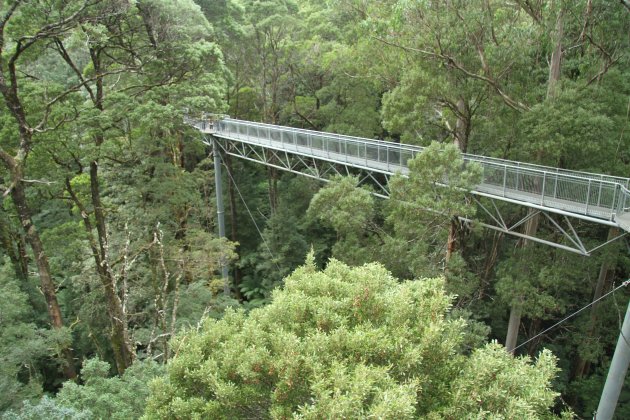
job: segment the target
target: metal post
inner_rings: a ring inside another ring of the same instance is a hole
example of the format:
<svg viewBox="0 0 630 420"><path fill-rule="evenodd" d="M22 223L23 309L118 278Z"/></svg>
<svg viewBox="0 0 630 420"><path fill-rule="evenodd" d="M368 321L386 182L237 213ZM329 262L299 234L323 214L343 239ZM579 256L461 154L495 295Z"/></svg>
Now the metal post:
<svg viewBox="0 0 630 420"><path fill-rule="evenodd" d="M589 179L588 184L586 199L586 205L585 214L588 214L588 210L590 198L591 187L592 179Z"/></svg>
<svg viewBox="0 0 630 420"><path fill-rule="evenodd" d="M504 165L504 170L503 187L503 196L505 197L506 192L507 176L507 165Z"/></svg>
<svg viewBox="0 0 630 420"><path fill-rule="evenodd" d="M226 238L225 232L224 209L222 189L221 160L219 144L216 138L212 137L214 163L215 187L217 206L217 219L219 227L219 238ZM222 276L224 283L224 293L228 296L230 293L230 288L228 276L228 267L225 261L225 257L221 256L220 261Z"/></svg>
<svg viewBox="0 0 630 420"><path fill-rule="evenodd" d="M544 205L545 190L546 184L547 173L545 170L543 173L542 194L541 201L541 205Z"/></svg>
<svg viewBox="0 0 630 420"><path fill-rule="evenodd" d="M627 340L630 339L630 303L629 303L613 357L595 417L598 420L608 420L613 418L616 407L621 390L624 383L630 359L630 346Z"/></svg>

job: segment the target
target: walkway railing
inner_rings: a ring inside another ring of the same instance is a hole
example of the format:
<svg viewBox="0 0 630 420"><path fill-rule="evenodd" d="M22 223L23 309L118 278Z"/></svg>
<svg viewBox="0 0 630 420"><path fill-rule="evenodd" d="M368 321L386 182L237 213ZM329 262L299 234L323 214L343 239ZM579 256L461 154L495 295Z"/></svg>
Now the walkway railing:
<svg viewBox="0 0 630 420"><path fill-rule="evenodd" d="M599 174L574 171L468 154L463 154L464 162L477 164L483 169L481 182L472 193L530 204L536 206L612 221L618 216L630 212L630 179ZM383 173L392 174L399 172L404 174L408 172L407 162L423 151L423 147L308 130L224 118L213 121L209 119L189 119L188 123L203 131L222 137L327 160Z"/></svg>

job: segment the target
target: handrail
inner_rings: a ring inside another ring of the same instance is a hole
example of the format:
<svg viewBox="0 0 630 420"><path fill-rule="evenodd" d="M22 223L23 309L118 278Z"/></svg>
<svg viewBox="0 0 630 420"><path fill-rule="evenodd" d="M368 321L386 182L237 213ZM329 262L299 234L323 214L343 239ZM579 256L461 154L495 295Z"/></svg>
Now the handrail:
<svg viewBox="0 0 630 420"><path fill-rule="evenodd" d="M619 201L619 206L618 210L619 214L630 212L630 190L626 188L622 185L620 185L620 194L622 198Z"/></svg>
<svg viewBox="0 0 630 420"><path fill-rule="evenodd" d="M573 176L601 180L607 182L618 183L626 188L630 188L630 178L595 173L583 171L577 171L530 163L466 153L461 154L465 160L489 162L494 163L512 165L525 169L547 172L551 172L569 176ZM299 128L281 126L265 123L242 120L227 117L218 119L237 123L243 125L256 126L275 129L279 128L311 135L330 136L344 140L356 141L362 143L374 143L389 146L395 145L402 150L418 151L420 152L424 150L423 146L412 145L403 143L399 143L378 139L370 139L353 136L323 132Z"/></svg>
<svg viewBox="0 0 630 420"><path fill-rule="evenodd" d="M611 221L618 215L630 211L630 178L618 177L556 168L471 154L463 154L464 161L478 163L483 169L481 183L474 189L473 193L511 201L515 201ZM309 156L322 158L388 174L407 171L407 161L423 151L424 147L379 140L356 137L233 119L222 117L198 119L186 118L186 122L206 132L242 141L247 141Z"/></svg>
<svg viewBox="0 0 630 420"><path fill-rule="evenodd" d="M610 183L617 183L626 188L630 188L630 178L580 171L570 170L506 159L496 158L467 153L462 154L464 159L476 162L484 162L493 163L501 165L512 165L524 169L543 172L554 173L566 176L572 177L592 179ZM415 152L422 152L425 147L376 139L370 139L352 136L322 132L300 128L286 127L270 124L236 119L227 117L220 120L237 123L241 125L270 128L277 130L280 128L289 131L312 135L318 135L324 137L334 136L336 139L352 141L357 143L378 144L388 147L394 146L399 149Z"/></svg>

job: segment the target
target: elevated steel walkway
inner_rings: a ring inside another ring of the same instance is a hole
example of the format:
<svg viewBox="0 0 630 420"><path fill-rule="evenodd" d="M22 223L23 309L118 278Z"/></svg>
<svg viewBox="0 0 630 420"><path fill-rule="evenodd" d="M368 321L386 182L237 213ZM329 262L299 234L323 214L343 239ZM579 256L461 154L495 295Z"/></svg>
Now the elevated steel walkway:
<svg viewBox="0 0 630 420"><path fill-rule="evenodd" d="M495 230L587 255L604 244L588 250L580 239L569 218L575 218L622 229L620 235L612 240L626 235L630 230L630 179L591 173L574 171L468 154L463 154L464 162L478 164L482 169L482 180L471 192L481 209L489 216L492 223L477 223ZM206 134L225 140L220 142L222 149L228 154L285 170L324 180L332 174L349 174L358 170L378 187L377 196L389 197L388 178L397 173L404 175L408 173L407 161L423 151L422 147L314 131L225 118L198 119L186 118L186 122ZM563 235L566 241L553 242L546 239L527 237L515 229L537 213L543 214ZM534 209L520 220L508 226L494 201L508 202ZM551 217L553 213L561 216Z"/></svg>

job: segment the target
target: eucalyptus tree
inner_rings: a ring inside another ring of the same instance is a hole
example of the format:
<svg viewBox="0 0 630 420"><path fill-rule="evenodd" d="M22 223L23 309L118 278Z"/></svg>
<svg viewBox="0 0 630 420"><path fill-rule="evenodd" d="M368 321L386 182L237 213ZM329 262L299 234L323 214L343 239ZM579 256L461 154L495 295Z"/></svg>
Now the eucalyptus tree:
<svg viewBox="0 0 630 420"><path fill-rule="evenodd" d="M549 57L547 61L537 60L538 64L532 63L542 77L546 70L546 79L540 78L539 86L532 85L531 109L524 113L518 123L519 134L516 138L515 157L553 166L616 174L627 174L627 164L619 154L622 149L618 147L629 139L622 128L627 115L619 105L627 103L627 89L619 86L617 80L623 68L620 64L627 63L630 57L621 45L627 45L628 22L623 16L627 12L616 2L603 2L595 4L589 0L571 4L561 1L539 2L518 2L520 7L531 19L540 47L536 53L537 57ZM516 301L512 306L506 346L511 349L516 345L517 333L520 323L519 313L525 309ZM595 289L594 300L601 296L602 284L608 275L609 268L602 264ZM526 234L535 235L539 230L539 219L536 215L530 219L525 227ZM529 246L528 241L522 241L521 246ZM609 232L611 238L615 232Z"/></svg>
<svg viewBox="0 0 630 420"><path fill-rule="evenodd" d="M111 342L118 370L121 374L132 362L135 354L128 329L128 319L125 309L125 286L118 284L117 274L113 271L113 255L127 252L122 249L116 250L111 248L109 224L111 220L103 200L103 171L112 170L103 161L127 139L134 137L134 125L142 125L142 120L129 118L136 107L140 107L145 111L144 120L153 122L149 132L157 136L175 139L172 150L172 162L183 168L181 114L177 106L188 106L194 109L211 109L219 107L218 99L221 80L221 54L216 45L209 41L210 26L192 0L177 4L157 0L137 2L133 5L125 2L107 5L94 12L98 19L96 24L83 25L74 32L71 37L55 39L54 47L60 58L72 71L72 78L81 84L86 101L81 105L84 109L77 123L76 141L87 146L77 152L78 159L76 171L81 174L84 166L88 167L89 192L85 197L73 190L72 176L68 175L65 181L66 190L81 215L94 261L94 266L103 286L111 325ZM177 217L180 230L186 228L187 213L184 207ZM158 122L160 117L170 113L169 117Z"/></svg>
<svg viewBox="0 0 630 420"><path fill-rule="evenodd" d="M27 241L32 248L53 326L61 328L62 318L47 256L33 221L27 195L27 159L35 148L41 159L47 152L59 168L54 174L57 183L64 186L66 196L76 207L83 222L88 245L94 260L94 268L101 282L111 327L111 345L119 373L130 365L134 356L125 309L125 291L112 267L114 255L125 252L111 248L111 215L103 198L103 174L113 167L102 162L113 156L133 134L140 120L129 118L131 110L143 105L153 120L154 128L161 118L163 126L153 132L173 140L173 161L183 169L183 130L179 108L220 110L223 74L221 52L210 40L211 28L192 1L174 4L160 0L131 3L124 1L107 2L85 0L53 5L48 2L10 2L2 6L0 86L4 101L2 105L14 122L3 130L0 155L10 182L4 194L11 195ZM180 225L185 226L186 211L178 216ZM162 115L170 114L167 125Z"/></svg>
<svg viewBox="0 0 630 420"><path fill-rule="evenodd" d="M73 113L57 112L58 107L85 84L85 79L76 84L61 85L37 71L37 61L49 51L56 38L64 37L77 28L95 21L96 17L90 13L103 2L97 0L69 1L58 7L52 7L45 1L25 2L18 0L1 4L0 13L0 87L3 99L3 107L12 118L11 129L5 131L0 148L0 158L9 178L9 184L4 191L4 195L10 195L19 218L27 242L32 250L37 267L42 291L45 298L52 326L60 329L63 325L62 313L58 303L47 254L43 247L40 236L32 218L32 211L28 203L26 166L28 157L35 146L38 135L56 128L73 118ZM66 376L71 377L75 376L73 364L69 359L66 369ZM36 92L43 96L43 101L28 94ZM71 357L66 350L66 357Z"/></svg>

